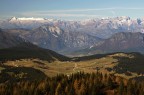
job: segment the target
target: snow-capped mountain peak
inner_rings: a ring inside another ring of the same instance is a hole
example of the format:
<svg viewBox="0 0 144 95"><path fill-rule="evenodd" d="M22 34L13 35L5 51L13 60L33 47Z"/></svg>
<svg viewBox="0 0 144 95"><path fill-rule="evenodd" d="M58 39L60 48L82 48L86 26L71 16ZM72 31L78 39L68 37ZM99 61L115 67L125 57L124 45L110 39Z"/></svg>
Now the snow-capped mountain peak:
<svg viewBox="0 0 144 95"><path fill-rule="evenodd" d="M22 21L26 21L27 20L31 21L35 20L36 21L45 20L45 18L36 18L32 17L28 18L24 17L20 18L13 17L9 20L12 21L18 20Z"/></svg>
<svg viewBox="0 0 144 95"><path fill-rule="evenodd" d="M55 19L39 18L32 18L34 17L28 18L24 18L26 17L20 18L12 17L10 21L9 20L3 21L0 22L0 28L5 29L22 29L20 28L27 29L34 29L44 25L56 26L54 27L47 28L47 30L50 30L52 34L53 33L57 34L57 35L61 33L60 29L62 29L64 31L80 32L85 32L89 34L89 35L93 35L102 38L108 38L114 33L126 31L129 32L143 32L144 30L144 20L142 19L130 19L132 18L125 16L121 16L123 17L107 18L104 19L100 18L87 19L85 20L75 21L59 20ZM43 30L45 30L44 28Z"/></svg>
<svg viewBox="0 0 144 95"><path fill-rule="evenodd" d="M10 21L17 20L17 18L16 17L12 17L10 20Z"/></svg>
<svg viewBox="0 0 144 95"><path fill-rule="evenodd" d="M47 18L40 18L28 17L30 18L24 17L19 18L15 17L13 17L8 20L10 21L45 21L43 20L52 22L57 21L59 20Z"/></svg>

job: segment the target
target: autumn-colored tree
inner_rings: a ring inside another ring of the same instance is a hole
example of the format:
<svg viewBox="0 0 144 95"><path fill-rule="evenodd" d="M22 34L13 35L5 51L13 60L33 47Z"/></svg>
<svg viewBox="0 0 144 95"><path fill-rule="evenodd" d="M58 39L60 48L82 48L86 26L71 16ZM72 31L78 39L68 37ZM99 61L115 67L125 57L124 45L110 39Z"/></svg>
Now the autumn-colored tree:
<svg viewBox="0 0 144 95"><path fill-rule="evenodd" d="M78 94L80 87L80 83L78 79L77 78L74 82L73 86L74 86L75 93Z"/></svg>
<svg viewBox="0 0 144 95"><path fill-rule="evenodd" d="M61 83L59 83L56 88L55 93L55 95L61 95L62 89L61 90L61 86L62 88Z"/></svg>
<svg viewBox="0 0 144 95"><path fill-rule="evenodd" d="M80 87L79 94L80 95L86 95L86 84L83 82Z"/></svg>
<svg viewBox="0 0 144 95"><path fill-rule="evenodd" d="M82 73L78 73L70 75L69 78L65 75L59 75L55 77L50 78L46 78L45 80L36 81L26 80L15 82L8 81L4 83L0 83L0 95L102 95L109 94L109 90L111 94L112 93L114 93L109 95L144 95L144 82L142 81L131 81L131 80L127 83L126 81L126 84L123 82L128 80L119 77L117 78L113 75L106 75L107 77L102 77L102 74L98 72L96 73L88 74ZM104 80L106 81L102 81L103 80ZM104 79L106 78L106 80Z"/></svg>

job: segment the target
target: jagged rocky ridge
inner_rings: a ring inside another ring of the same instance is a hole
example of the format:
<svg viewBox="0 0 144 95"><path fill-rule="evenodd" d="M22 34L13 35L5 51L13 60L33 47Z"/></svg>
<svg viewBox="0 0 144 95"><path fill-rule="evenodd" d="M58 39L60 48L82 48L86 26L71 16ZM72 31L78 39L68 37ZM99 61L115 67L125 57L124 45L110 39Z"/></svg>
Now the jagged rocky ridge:
<svg viewBox="0 0 144 95"><path fill-rule="evenodd" d="M98 43L96 42L102 41L102 39L95 36L90 35L86 33L80 32L75 32L67 31L63 30L56 26L54 26L44 25L40 27L35 29L29 30L23 30L19 29L13 30L15 29L11 30L5 30L16 35L22 38L26 39L36 45L40 46L44 48L46 48L60 52L72 51L74 50L83 49L88 47L92 45Z"/></svg>
<svg viewBox="0 0 144 95"><path fill-rule="evenodd" d="M32 29L37 28L43 25L49 25L56 26L65 31L77 32L81 32L86 33L90 35L91 35L106 39L110 37L114 34L120 32L144 32L144 20L142 19L132 19L129 17L122 16L124 17L107 18L102 18L90 19L78 21L72 21L58 20L54 19L38 18L18 18L14 17L10 19L2 21L0 21L0 28L7 29Z"/></svg>

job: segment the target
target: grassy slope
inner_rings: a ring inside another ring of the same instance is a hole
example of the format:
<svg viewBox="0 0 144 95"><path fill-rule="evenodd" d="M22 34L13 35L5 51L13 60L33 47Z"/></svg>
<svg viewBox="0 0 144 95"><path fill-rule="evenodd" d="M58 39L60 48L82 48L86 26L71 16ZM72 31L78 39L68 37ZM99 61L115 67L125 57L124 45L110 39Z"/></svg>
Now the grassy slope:
<svg viewBox="0 0 144 95"><path fill-rule="evenodd" d="M0 49L0 82L6 82L8 80L12 81L27 80L37 80L44 79L46 76L44 70L43 63L41 62L39 62L39 60L43 60L44 61L48 64L55 61L66 61L71 59L69 58L64 56L56 53L56 52L47 49L43 49L29 43L22 43L15 47L8 48L2 49ZM34 60L34 64L32 66L32 61L33 59L37 59L38 60ZM5 63L7 63L10 62L10 65L5 65ZM21 63L17 65L20 61ZM26 59L27 60L22 60L22 59ZM38 66L35 64L39 64ZM39 68L43 68L43 69L39 69ZM43 64L42 66L40 65ZM12 61L9 61L10 60ZM29 60L31 61L28 61ZM18 66L19 65L21 66Z"/></svg>
<svg viewBox="0 0 144 95"><path fill-rule="evenodd" d="M144 73L144 72L143 68L144 56L138 53L122 53L102 54L96 55L81 57L73 58L71 61L71 59L56 53L50 50L40 48L32 45L33 46L25 46L27 45L21 46L20 44L20 46L12 48L2 49L0 51L0 61L2 61L6 66L21 67L28 67L37 69L43 72L47 75L50 76L54 76L61 73L65 74L69 74L81 71L88 72L86 73L96 72L97 69L104 73L111 73L126 77L127 78L138 77L141 75L138 75ZM2 68L0 68L0 69L4 69Z"/></svg>
<svg viewBox="0 0 144 95"><path fill-rule="evenodd" d="M98 55L94 55L89 57L75 58L74 57L75 61L63 61L65 62L59 61L55 61L51 63L50 63L47 61L36 59L24 59L13 61L8 61L4 63L4 65L18 67L31 67L39 70L43 72L48 76L55 76L58 74L65 74L70 75L68 74L75 73L81 71L88 73L96 72L97 68L100 72L107 73L109 73L114 74L120 76L122 76L126 78L141 77L143 77L139 74L144 73L143 66L144 66L143 61L144 63L144 56L138 53L116 53L116 54Z"/></svg>

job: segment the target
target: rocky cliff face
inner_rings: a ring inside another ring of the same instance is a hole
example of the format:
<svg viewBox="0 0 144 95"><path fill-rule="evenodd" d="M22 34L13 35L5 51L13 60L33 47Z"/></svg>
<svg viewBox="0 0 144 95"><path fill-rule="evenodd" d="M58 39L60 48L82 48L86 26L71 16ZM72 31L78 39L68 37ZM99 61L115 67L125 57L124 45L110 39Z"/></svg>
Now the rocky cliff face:
<svg viewBox="0 0 144 95"><path fill-rule="evenodd" d="M21 29L15 30L6 30L9 31L11 33L13 33L33 43L34 44L35 44L44 48L45 48L57 51L71 51L75 50L82 49L86 48L92 45L97 43L98 42L103 40L99 38L88 34L87 33L79 32L74 32L63 30L56 26L55 26L44 25L40 27L32 30L19 30Z"/></svg>

